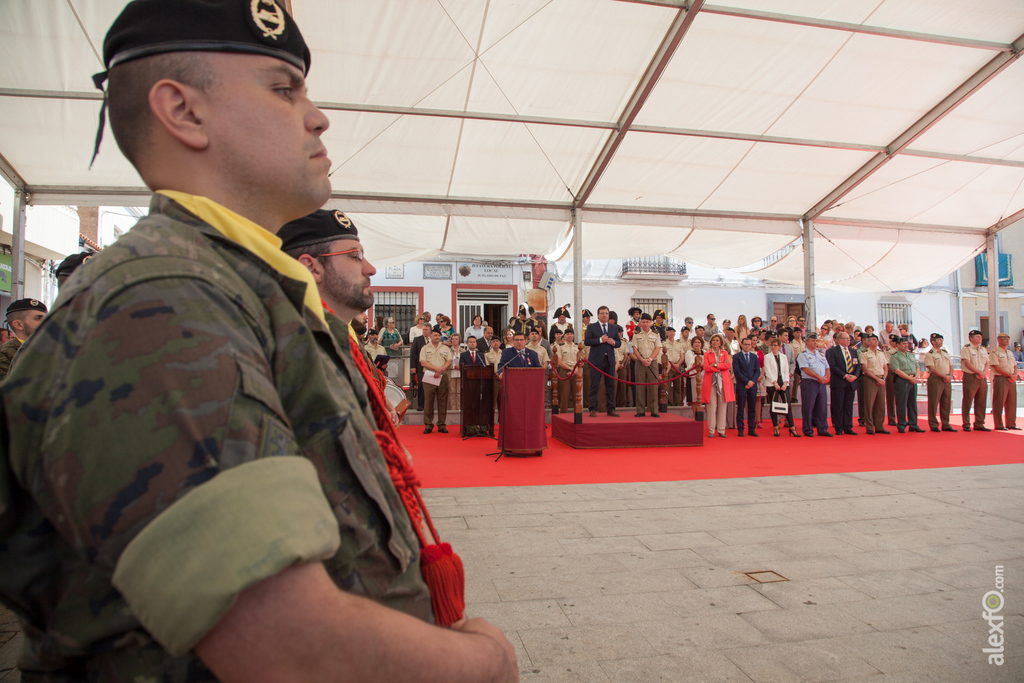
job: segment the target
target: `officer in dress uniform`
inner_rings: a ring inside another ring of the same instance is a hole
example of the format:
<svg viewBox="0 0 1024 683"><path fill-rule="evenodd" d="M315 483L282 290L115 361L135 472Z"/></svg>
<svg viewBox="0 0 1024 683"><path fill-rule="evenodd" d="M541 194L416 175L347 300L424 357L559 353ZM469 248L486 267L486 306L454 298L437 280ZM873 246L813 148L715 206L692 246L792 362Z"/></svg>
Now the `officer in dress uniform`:
<svg viewBox="0 0 1024 683"><path fill-rule="evenodd" d="M681 374L684 369L682 365L685 352L689 345L676 338L676 330L671 327L666 327L666 338L663 344L664 361L668 363L668 377L673 378L668 388L668 404L674 406L682 406L683 398L683 378Z"/></svg>
<svg viewBox="0 0 1024 683"><path fill-rule="evenodd" d="M556 342L554 337L556 329L563 334L568 330L574 329L571 323L567 321L571 318L569 311L569 305L567 304L557 308L555 311L556 322L551 325L549 341L552 345Z"/></svg>
<svg viewBox="0 0 1024 683"><path fill-rule="evenodd" d="M925 364L929 375L927 381L928 415L929 428L933 432L940 432L940 422L937 415L941 416L941 431L954 432L958 431L950 424L951 400L951 392L953 365L950 355L942 348L943 342L943 336L937 332L930 335L931 348L925 356Z"/></svg>
<svg viewBox="0 0 1024 683"><path fill-rule="evenodd" d="M653 328L651 315L644 313L641 317L640 328L634 332L631 355L635 364L637 382L650 386L636 386L636 417L643 417L649 410L652 417L660 417L658 399L659 385L651 383L659 382L660 376L660 364L662 353L662 344L660 336Z"/></svg>
<svg viewBox="0 0 1024 683"><path fill-rule="evenodd" d="M574 341L574 331L570 326L563 335L561 344L557 345L557 349L552 349L556 352L555 359L557 364L559 408L561 413L571 412L574 408L576 379L575 375L570 379L562 379L570 374L576 365L579 350Z"/></svg>
<svg viewBox="0 0 1024 683"><path fill-rule="evenodd" d="M986 432L991 430L984 425L986 411L988 383L987 379L990 360L988 351L981 346L982 336L980 330L971 330L968 335L969 343L964 345L961 350L961 367L963 371L963 389L962 409L963 431L968 432L972 429L970 417L972 406L975 413L973 428L976 431Z"/></svg>
<svg viewBox="0 0 1024 683"><path fill-rule="evenodd" d="M828 431L827 418L827 395L826 386L830 380L829 366L823 351L817 349L817 334L811 332L805 340L806 347L796 361L803 375L801 389L802 426L804 436L812 437L814 427L818 432L818 436L833 437Z"/></svg>
<svg viewBox="0 0 1024 683"><path fill-rule="evenodd" d="M994 420L994 426L997 431L1021 430L1016 425L1016 392L1017 370L1016 360L1009 348L1010 336L1005 333L998 333L997 338L997 346L990 354L991 367L993 376L993 401L992 412Z"/></svg>
<svg viewBox="0 0 1024 683"><path fill-rule="evenodd" d="M653 315L652 329L659 335L662 342L666 340L667 312L663 309L656 309Z"/></svg>

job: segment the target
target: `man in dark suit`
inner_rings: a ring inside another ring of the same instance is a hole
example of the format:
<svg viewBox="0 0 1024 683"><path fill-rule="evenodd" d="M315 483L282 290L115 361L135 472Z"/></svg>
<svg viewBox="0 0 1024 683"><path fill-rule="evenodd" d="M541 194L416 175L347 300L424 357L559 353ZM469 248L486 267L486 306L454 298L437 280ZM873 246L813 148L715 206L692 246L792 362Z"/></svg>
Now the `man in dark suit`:
<svg viewBox="0 0 1024 683"><path fill-rule="evenodd" d="M753 340L748 336L741 341L742 350L733 356L732 364L735 381L736 407L736 424L739 436L744 437L744 408L746 408L746 414L749 436L760 436L755 432L758 382L760 377L760 366L757 355L753 351Z"/></svg>
<svg viewBox="0 0 1024 683"><path fill-rule="evenodd" d="M831 408L832 423L836 435L857 435L853 428L853 404L857 391L858 382L861 372L858 356L850 350L850 335L844 331L835 333L836 345L826 350L826 359L828 363L831 377L830 382L832 403Z"/></svg>
<svg viewBox="0 0 1024 683"><path fill-rule="evenodd" d="M486 365L484 355L477 347L477 337L470 336L466 338L467 351L461 352L459 366L469 366L473 365L482 366Z"/></svg>
<svg viewBox="0 0 1024 683"><path fill-rule="evenodd" d="M498 366L500 371L498 375L499 379L503 377L505 367L520 368L525 368L529 367L540 368L541 366L540 360L536 352L526 348L526 338L524 333L520 331L514 331L513 346L509 348L504 349Z"/></svg>
<svg viewBox="0 0 1024 683"><path fill-rule="evenodd" d="M597 417L597 399L599 383L604 380L606 390L607 414L613 417L619 416L615 409L615 377L616 371L615 348L621 347L621 340L617 326L609 322L609 310L607 306L601 306L598 310L598 321L587 326L585 333L584 344L590 348L588 360L594 367L590 369L591 376L589 390L590 417ZM598 370L605 373L603 376Z"/></svg>
<svg viewBox="0 0 1024 683"><path fill-rule="evenodd" d="M431 326L429 319L421 327L422 334L418 336L412 341L410 355L410 359L412 375L416 382L417 387L415 404L417 410L422 410L424 403L424 391L422 379L424 374L423 368L420 363L420 353L425 345L430 343Z"/></svg>

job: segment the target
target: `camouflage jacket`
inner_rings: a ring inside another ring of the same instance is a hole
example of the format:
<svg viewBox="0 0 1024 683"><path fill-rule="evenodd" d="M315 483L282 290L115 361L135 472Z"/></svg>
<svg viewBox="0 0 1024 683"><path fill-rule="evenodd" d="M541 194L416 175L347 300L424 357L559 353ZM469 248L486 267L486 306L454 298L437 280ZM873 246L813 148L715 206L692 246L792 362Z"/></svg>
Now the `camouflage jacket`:
<svg viewBox="0 0 1024 683"><path fill-rule="evenodd" d="M0 346L0 380L4 379L10 371L14 359L23 343L18 337L13 337Z"/></svg>
<svg viewBox="0 0 1024 683"><path fill-rule="evenodd" d="M20 616L27 638L19 663L25 681L174 681L216 680L191 649L228 609L239 592L297 562L322 560L336 585L432 622L429 593L420 575L418 542L375 439L364 383L349 355L347 334L337 336L303 305L304 284L288 279L165 196L155 195L148 218L73 274L51 312L20 353L17 366L0 388L3 411L0 468L0 599Z"/></svg>

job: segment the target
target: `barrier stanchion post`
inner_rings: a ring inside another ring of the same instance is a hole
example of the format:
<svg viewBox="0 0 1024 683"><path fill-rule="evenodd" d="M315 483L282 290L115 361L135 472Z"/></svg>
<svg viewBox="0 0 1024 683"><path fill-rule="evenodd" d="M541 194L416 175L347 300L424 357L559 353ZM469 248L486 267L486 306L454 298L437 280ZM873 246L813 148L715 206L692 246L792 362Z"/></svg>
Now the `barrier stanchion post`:
<svg viewBox="0 0 1024 683"><path fill-rule="evenodd" d="M659 413L668 413L668 396L667 385L665 381L669 375L668 367L669 366L667 352L663 347L662 357L660 366L661 368L660 377L661 383L659 386Z"/></svg>
<svg viewBox="0 0 1024 683"><path fill-rule="evenodd" d="M583 373L585 369L582 359L576 366L576 375L574 385L575 389L574 414L574 424L582 424L583 406Z"/></svg>
<svg viewBox="0 0 1024 683"><path fill-rule="evenodd" d="M700 422L704 422L704 410L702 400L702 380L700 370L691 379L694 387L693 392L694 399L691 404L695 421Z"/></svg>
<svg viewBox="0 0 1024 683"><path fill-rule="evenodd" d="M552 415L559 414L559 374L556 366L553 365L551 369L551 385L552 389L551 394L551 411ZM552 363L555 363L554 359L552 359Z"/></svg>

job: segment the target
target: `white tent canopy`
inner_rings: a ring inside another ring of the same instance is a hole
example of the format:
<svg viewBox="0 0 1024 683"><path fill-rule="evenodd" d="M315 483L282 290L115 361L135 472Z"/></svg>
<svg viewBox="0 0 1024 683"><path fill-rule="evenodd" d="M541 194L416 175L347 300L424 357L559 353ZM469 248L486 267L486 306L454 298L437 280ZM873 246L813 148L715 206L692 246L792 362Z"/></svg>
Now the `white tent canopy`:
<svg viewBox="0 0 1024 683"><path fill-rule="evenodd" d="M1024 67L1017 58L1024 47L1024 2L1014 0L730 0L714 5L697 0L521 0L513 3L458 0L291 0L290 6L313 52L310 94L327 112L332 124L323 137L333 163L333 205L353 215L369 251L381 266L426 258L445 252L494 256L524 253L563 254L579 238L584 259L663 254L713 267L738 268L757 262L796 240L808 222L816 227L815 257L822 286L871 291L921 286L945 275L984 248L986 236L1024 217ZM91 86L105 32L124 4L115 0L13 0L0 4L0 172L35 204L139 204L148 193L109 135L93 169L88 171L101 95ZM802 245L758 275L787 282L802 282ZM583 228L573 235L573 210Z"/></svg>

